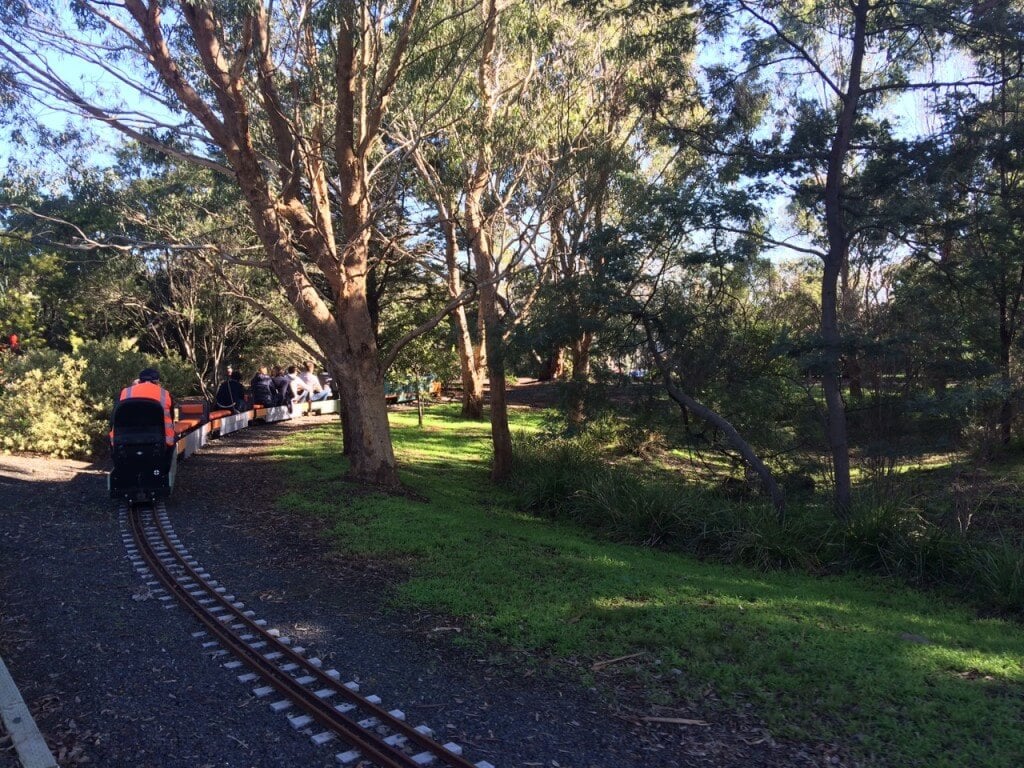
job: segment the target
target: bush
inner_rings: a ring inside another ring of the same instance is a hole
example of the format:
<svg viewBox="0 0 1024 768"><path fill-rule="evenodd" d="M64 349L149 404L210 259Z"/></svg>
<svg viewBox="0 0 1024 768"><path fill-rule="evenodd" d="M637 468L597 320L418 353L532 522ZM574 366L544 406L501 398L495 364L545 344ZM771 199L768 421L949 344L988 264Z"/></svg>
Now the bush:
<svg viewBox="0 0 1024 768"><path fill-rule="evenodd" d="M900 494L890 478L875 484L857 499L849 524L838 524L828 509L809 502L792 506L783 520L766 504L730 501L710 488L658 479L640 469L609 464L599 448L609 449L611 427L605 425L573 438L516 436L514 440L515 468L514 481L524 508L537 514L570 519L618 540L650 546L660 546L764 570L791 569L816 571L850 569L873 572L920 585L943 586L1000 611L1024 613L1024 548L1019 544L974 543L961 532L947 530L924 519L907 492Z"/></svg>
<svg viewBox="0 0 1024 768"><path fill-rule="evenodd" d="M87 361L84 380L89 401L108 412L120 389L135 379L141 370L148 367L158 368L161 375L161 384L176 397L181 398L193 392L196 381L195 373L185 361L173 358L159 358L137 351L132 341L102 340L83 342L76 347L75 355Z"/></svg>
<svg viewBox="0 0 1024 768"><path fill-rule="evenodd" d="M156 358L139 353L130 342L100 341L80 344L73 354L67 355L51 350L36 350L6 362L0 387L0 450L36 452L56 457L86 456L106 443L110 412L119 390L134 379L142 368L154 366L160 368L164 386L179 396L190 391L187 381L195 378L182 361Z"/></svg>
<svg viewBox="0 0 1024 768"><path fill-rule="evenodd" d="M844 536L845 553L851 566L867 570L879 571L891 576L907 572L907 560L911 553L911 543L912 533L921 522L916 515L911 514L897 501L873 503L855 509Z"/></svg>
<svg viewBox="0 0 1024 768"><path fill-rule="evenodd" d="M745 564L762 570L789 569L818 570L821 566L820 551L828 536L828 528L823 529L810 518L798 515L794 509L781 521L774 509L766 505L749 505L740 508L734 517L732 530L722 529L717 537L722 543L722 553L728 560Z"/></svg>
<svg viewBox="0 0 1024 768"><path fill-rule="evenodd" d="M694 528L691 520L703 518L705 510L699 491L692 492L675 484L646 481L633 473L622 471L608 471L591 477L588 487L579 491L582 521L607 530L618 539L652 546L663 545L679 539L690 538L686 534Z"/></svg>
<svg viewBox="0 0 1024 768"><path fill-rule="evenodd" d="M84 360L68 356L32 354L25 362L33 366L22 370L12 370L0 396L0 449L7 451L31 451L61 458L88 454L97 435L105 430L106 422L97 415L96 410L85 403Z"/></svg>

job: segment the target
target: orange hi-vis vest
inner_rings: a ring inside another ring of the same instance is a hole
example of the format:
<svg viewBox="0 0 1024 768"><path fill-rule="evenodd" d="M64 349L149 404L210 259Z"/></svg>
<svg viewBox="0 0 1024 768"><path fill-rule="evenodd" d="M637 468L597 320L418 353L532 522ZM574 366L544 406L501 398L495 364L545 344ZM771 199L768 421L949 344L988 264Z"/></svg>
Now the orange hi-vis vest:
<svg viewBox="0 0 1024 768"><path fill-rule="evenodd" d="M152 399L160 403L164 413L164 425L165 441L168 446L174 446L176 437L171 409L171 397L167 390L152 382L143 382L122 388L118 401L134 398ZM111 433L111 440L114 434Z"/></svg>

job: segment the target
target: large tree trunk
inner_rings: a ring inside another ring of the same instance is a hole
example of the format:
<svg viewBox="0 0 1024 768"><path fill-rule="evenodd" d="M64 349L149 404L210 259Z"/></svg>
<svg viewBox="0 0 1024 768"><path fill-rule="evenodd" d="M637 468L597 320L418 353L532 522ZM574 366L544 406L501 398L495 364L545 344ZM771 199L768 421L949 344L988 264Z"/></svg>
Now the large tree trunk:
<svg viewBox="0 0 1024 768"><path fill-rule="evenodd" d="M391 441L387 412L383 392L383 379L376 349L361 345L353 348L350 338L346 342L332 357L340 362L332 364L342 378L340 385L344 423L343 433L349 452L350 463L349 476L361 482L393 488L399 484Z"/></svg>
<svg viewBox="0 0 1024 768"><path fill-rule="evenodd" d="M589 383L590 365L590 352L592 345L593 337L591 333L587 332L571 344L572 376L569 386L568 409L567 417L571 428L578 429L582 427L586 419L586 402Z"/></svg>

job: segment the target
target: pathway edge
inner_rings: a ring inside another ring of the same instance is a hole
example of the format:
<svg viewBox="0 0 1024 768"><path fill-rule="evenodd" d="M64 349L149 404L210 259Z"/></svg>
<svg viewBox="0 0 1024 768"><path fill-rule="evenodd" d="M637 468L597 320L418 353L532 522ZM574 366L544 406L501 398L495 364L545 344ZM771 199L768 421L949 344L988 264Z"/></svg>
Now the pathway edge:
<svg viewBox="0 0 1024 768"><path fill-rule="evenodd" d="M39 730L2 658L0 658L0 714L6 730L12 741L23 768L58 768L58 765Z"/></svg>

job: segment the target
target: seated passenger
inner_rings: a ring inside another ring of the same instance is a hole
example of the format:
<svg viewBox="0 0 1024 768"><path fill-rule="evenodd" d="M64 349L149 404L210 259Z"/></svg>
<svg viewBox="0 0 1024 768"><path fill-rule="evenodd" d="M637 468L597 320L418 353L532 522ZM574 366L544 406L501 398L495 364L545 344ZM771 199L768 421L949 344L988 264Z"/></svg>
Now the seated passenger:
<svg viewBox="0 0 1024 768"><path fill-rule="evenodd" d="M216 395L216 404L218 408L229 409L234 413L244 412L250 409L250 405L245 399L245 388L241 381L241 371L233 370L229 379L221 384Z"/></svg>
<svg viewBox="0 0 1024 768"><path fill-rule="evenodd" d="M295 365L290 365L287 370L288 385L287 398L286 404L290 405L294 413L294 405L307 401L307 391L302 380L297 372L298 370Z"/></svg>
<svg viewBox="0 0 1024 768"><path fill-rule="evenodd" d="M273 380L269 374L266 366L260 366L258 372L253 378L250 383L250 392L253 403L269 407L277 405L279 401L278 394Z"/></svg>
<svg viewBox="0 0 1024 768"><path fill-rule="evenodd" d="M329 399L332 394L330 387L323 386L315 372L315 367L313 361L305 361L305 370L299 377L305 390L305 399L312 402Z"/></svg>
<svg viewBox="0 0 1024 768"><path fill-rule="evenodd" d="M271 376L275 392L276 401L274 405L290 405L290 391L291 383L289 378L285 373L283 368L278 365L274 365Z"/></svg>

